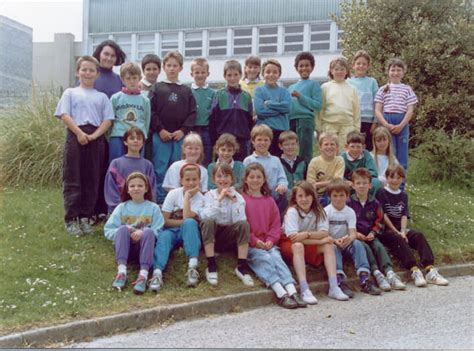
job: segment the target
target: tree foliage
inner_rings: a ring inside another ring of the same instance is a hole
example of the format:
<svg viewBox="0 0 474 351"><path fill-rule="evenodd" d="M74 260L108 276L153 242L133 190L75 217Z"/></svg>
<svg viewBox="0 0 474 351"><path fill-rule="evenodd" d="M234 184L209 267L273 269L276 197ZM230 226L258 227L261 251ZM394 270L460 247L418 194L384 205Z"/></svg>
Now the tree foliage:
<svg viewBox="0 0 474 351"><path fill-rule="evenodd" d="M474 67L473 53L474 35L472 20L472 0L375 0L359 1L353 0L343 3L341 17L336 19L340 28L344 30L343 39L343 53L349 60L359 50L364 49L371 55L372 59L370 74L382 85L388 81L385 67L388 60L393 57L400 57L406 62L408 69L403 81L413 88L419 100L414 119L411 123L415 141L428 128L443 130L451 135L458 134L472 137L474 121L473 107Z"/></svg>

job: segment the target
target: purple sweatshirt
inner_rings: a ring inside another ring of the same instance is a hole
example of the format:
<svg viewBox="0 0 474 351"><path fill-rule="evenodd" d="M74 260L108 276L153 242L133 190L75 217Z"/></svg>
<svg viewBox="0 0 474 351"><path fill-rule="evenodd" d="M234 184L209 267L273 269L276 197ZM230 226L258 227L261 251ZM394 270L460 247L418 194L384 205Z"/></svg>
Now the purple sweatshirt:
<svg viewBox="0 0 474 351"><path fill-rule="evenodd" d="M151 162L141 157L132 157L125 155L116 159L111 162L106 175L104 185L104 193L106 202L108 206L114 208L121 203L121 193L125 183L126 179L130 173L137 171L142 173L148 177L152 190L152 194L155 194L155 175L154 168Z"/></svg>
<svg viewBox="0 0 474 351"><path fill-rule="evenodd" d="M112 95L122 90L123 85L122 81L119 76L110 69L102 68L104 67L99 67L99 72L100 72L99 76L94 83L94 87L97 91L105 93L108 97L110 99Z"/></svg>

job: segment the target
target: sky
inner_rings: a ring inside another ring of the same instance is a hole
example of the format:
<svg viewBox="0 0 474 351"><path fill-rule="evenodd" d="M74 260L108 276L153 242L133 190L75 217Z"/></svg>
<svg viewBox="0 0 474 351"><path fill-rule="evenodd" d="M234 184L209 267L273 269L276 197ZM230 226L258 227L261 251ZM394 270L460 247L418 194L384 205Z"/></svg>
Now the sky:
<svg viewBox="0 0 474 351"><path fill-rule="evenodd" d="M54 40L54 33L73 33L76 41L82 41L82 12L83 0L51 0L47 1L33 0L26 1L20 0L0 0L0 15L6 16L27 26L33 28L33 42L50 42Z"/></svg>

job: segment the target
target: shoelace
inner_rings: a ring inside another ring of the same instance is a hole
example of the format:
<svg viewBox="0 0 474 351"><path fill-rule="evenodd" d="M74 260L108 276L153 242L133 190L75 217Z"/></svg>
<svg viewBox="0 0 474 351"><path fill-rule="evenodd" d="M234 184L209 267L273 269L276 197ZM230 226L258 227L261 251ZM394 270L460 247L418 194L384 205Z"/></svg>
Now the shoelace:
<svg viewBox="0 0 474 351"><path fill-rule="evenodd" d="M145 281L145 278L144 277L140 275L134 283L133 281L133 285L136 285Z"/></svg>

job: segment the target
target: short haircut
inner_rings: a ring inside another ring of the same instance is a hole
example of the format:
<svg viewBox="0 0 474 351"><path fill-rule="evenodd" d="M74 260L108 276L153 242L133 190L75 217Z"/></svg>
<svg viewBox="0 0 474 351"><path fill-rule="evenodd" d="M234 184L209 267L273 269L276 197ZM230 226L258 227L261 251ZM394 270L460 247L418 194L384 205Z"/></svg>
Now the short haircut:
<svg viewBox="0 0 474 351"><path fill-rule="evenodd" d="M235 70L242 74L242 67L240 63L236 60L234 60L233 59L225 62L224 67L224 76L226 75L227 71L231 70Z"/></svg>
<svg viewBox="0 0 474 351"><path fill-rule="evenodd" d="M399 58L393 58L389 60L387 64L387 72L389 71L392 66L399 67L403 69L405 71L407 70L407 66L404 61Z"/></svg>
<svg viewBox="0 0 474 351"><path fill-rule="evenodd" d="M245 60L245 66L255 65L257 66L261 66L261 59L257 56L253 55L249 55Z"/></svg>
<svg viewBox="0 0 474 351"><path fill-rule="evenodd" d="M112 40L105 40L98 45L94 51L92 56L95 57L100 63L100 54L104 48L104 47L108 46L112 48L115 51L116 59L114 66L122 65L125 61L126 57L126 55L119 45Z"/></svg>
<svg viewBox="0 0 474 351"><path fill-rule="evenodd" d="M350 67L347 61L344 57L339 57L332 60L331 60L329 68L328 75L330 79L334 79L334 77L331 72L332 69L335 68L336 65L339 65L345 68L346 70L346 74L345 79L349 78L350 74Z"/></svg>
<svg viewBox="0 0 474 351"><path fill-rule="evenodd" d="M330 182L326 189L328 195L330 196L332 192L344 192L348 197L350 193L350 189L348 185L341 179L335 179Z"/></svg>
<svg viewBox="0 0 474 351"><path fill-rule="evenodd" d="M216 164L212 172L212 179L214 180L217 173L219 171L223 174L229 176L231 176L232 180L232 185L235 181L235 179L232 167L227 163L223 162Z"/></svg>
<svg viewBox="0 0 474 351"><path fill-rule="evenodd" d="M354 181L355 181L356 178L362 178L366 179L371 183L372 176L369 170L368 170L365 168L361 167L354 170L351 176L351 180Z"/></svg>
<svg viewBox="0 0 474 351"><path fill-rule="evenodd" d="M140 128L133 126L127 130L123 136L122 140L125 142L128 138L129 137L133 135L140 136L142 140L145 140L145 135L143 131Z"/></svg>
<svg viewBox="0 0 474 351"><path fill-rule="evenodd" d="M180 67L183 67L183 59L184 61L182 54L177 51L169 51L165 56L163 59L163 65L166 65L166 63L168 60L173 58L177 60Z"/></svg>
<svg viewBox="0 0 474 351"><path fill-rule="evenodd" d="M148 54L144 56L141 62L142 71L143 70L145 70L146 65L152 63L157 65L160 71L161 69L161 60L157 55L153 54Z"/></svg>
<svg viewBox="0 0 474 351"><path fill-rule="evenodd" d="M199 146L201 150L200 156L198 160L197 161L200 165L204 157L204 153L203 151L204 149L202 140L199 134L195 133L196 132L191 132L185 136L183 141L182 148L182 159L185 159L185 153L184 151L186 146L193 145Z"/></svg>
<svg viewBox="0 0 474 351"><path fill-rule="evenodd" d="M201 58L197 58L193 59L190 65L191 72L192 72L194 67L197 66L201 66L205 68L209 73L209 63L207 59L205 58L199 57Z"/></svg>
<svg viewBox="0 0 474 351"><path fill-rule="evenodd" d="M294 140L298 143L299 142L298 135L294 132L290 130L291 131L285 131L280 134L278 140L280 145L286 141L290 140Z"/></svg>
<svg viewBox="0 0 474 351"><path fill-rule="evenodd" d="M262 70L264 73L266 66L270 65L276 65L279 70L280 76L282 73L282 67L279 61L275 59L269 59L265 61L262 66Z"/></svg>
<svg viewBox="0 0 474 351"><path fill-rule="evenodd" d="M404 168L399 164L392 164L387 167L385 174L386 178L396 174L403 178L406 178L406 172Z"/></svg>
<svg viewBox="0 0 474 351"><path fill-rule="evenodd" d="M251 140L254 141L257 136L266 136L270 138L271 141L273 138L273 133L270 127L264 124L259 124L255 126L254 126L251 131Z"/></svg>
<svg viewBox="0 0 474 351"><path fill-rule="evenodd" d="M352 60L352 64L355 64L356 60L362 57L366 59L370 66L371 58L368 52L364 50L360 50L358 51L357 51Z"/></svg>
<svg viewBox="0 0 474 351"><path fill-rule="evenodd" d="M125 184L123 188L122 187L121 198L122 202L126 201L131 200L131 197L128 191L129 182L134 179L142 179L145 183L147 189L144 195L145 200L152 201L153 201L153 192L151 187L150 182L147 176L140 172L132 172L127 176Z"/></svg>
<svg viewBox="0 0 474 351"><path fill-rule="evenodd" d="M218 149L224 146L231 147L233 148L236 153L239 149L239 145L235 136L229 133L223 133L217 140L214 147L214 151L217 155Z"/></svg>
<svg viewBox="0 0 474 351"><path fill-rule="evenodd" d="M271 196L272 192L268 184L268 182L266 174L264 168L261 164L256 162L251 162L253 163L248 164L246 168L245 169L244 175L242 183L242 191L247 193L248 191L248 186L246 182L246 180L251 172L254 171L258 171L262 173L264 178L264 183L261 188L260 191L263 196Z"/></svg>
<svg viewBox="0 0 474 351"><path fill-rule="evenodd" d="M332 140L335 142L338 147L339 147L339 140L336 134L327 132L324 132L319 136L318 143L320 147L324 141L325 140L327 139Z"/></svg>
<svg viewBox="0 0 474 351"><path fill-rule="evenodd" d="M86 55L78 58L78 59L76 62L76 72L78 72L83 62L88 62L93 63L96 67L97 70L99 70L100 65L98 60L94 57L92 56Z"/></svg>
<svg viewBox="0 0 474 351"><path fill-rule="evenodd" d="M352 143L361 144L365 144L365 135L361 133L356 131L351 131L353 132L348 133L346 137L346 141L347 145L351 144Z"/></svg>
<svg viewBox="0 0 474 351"><path fill-rule="evenodd" d="M192 163L185 163L180 169L179 175L181 180L184 177L185 173L185 172L192 171L197 171L199 179L201 176L201 170L198 164Z"/></svg>
<svg viewBox="0 0 474 351"><path fill-rule="evenodd" d="M315 66L315 59L313 54L309 52L299 52L295 58L294 65L295 69L297 69L298 65L301 60L307 60L309 61L312 68L316 67Z"/></svg>
<svg viewBox="0 0 474 351"><path fill-rule="evenodd" d="M140 67L137 63L131 62L127 62L123 64L122 64L120 68L120 76L123 80L127 74L131 75L132 76L137 76L141 77L141 72L142 74Z"/></svg>

